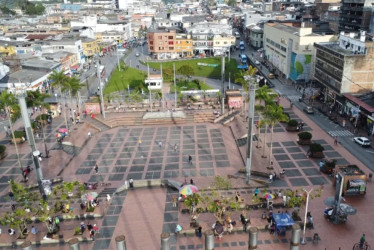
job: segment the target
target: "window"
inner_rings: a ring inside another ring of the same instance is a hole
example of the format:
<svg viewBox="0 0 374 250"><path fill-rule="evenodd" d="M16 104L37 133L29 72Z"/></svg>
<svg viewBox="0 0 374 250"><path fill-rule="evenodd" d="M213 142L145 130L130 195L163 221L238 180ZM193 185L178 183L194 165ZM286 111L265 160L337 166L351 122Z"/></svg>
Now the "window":
<svg viewBox="0 0 374 250"><path fill-rule="evenodd" d="M163 50L165 48L163 47L159 47L159 50Z"/></svg>
<svg viewBox="0 0 374 250"><path fill-rule="evenodd" d="M162 39L162 36L158 36L158 39Z"/></svg>
<svg viewBox="0 0 374 250"><path fill-rule="evenodd" d="M174 50L174 47L169 47L169 50Z"/></svg>
<svg viewBox="0 0 374 250"><path fill-rule="evenodd" d="M150 45L153 45L153 41L150 41Z"/></svg>
<svg viewBox="0 0 374 250"><path fill-rule="evenodd" d="M155 48L152 46L150 46L150 50L153 50Z"/></svg>
<svg viewBox="0 0 374 250"><path fill-rule="evenodd" d="M169 41L168 43L169 45L173 45L175 43L173 41Z"/></svg>
<svg viewBox="0 0 374 250"><path fill-rule="evenodd" d="M168 36L168 39L173 39L173 36Z"/></svg>
<svg viewBox="0 0 374 250"><path fill-rule="evenodd" d="M224 44L227 44L227 41L224 41Z"/></svg>

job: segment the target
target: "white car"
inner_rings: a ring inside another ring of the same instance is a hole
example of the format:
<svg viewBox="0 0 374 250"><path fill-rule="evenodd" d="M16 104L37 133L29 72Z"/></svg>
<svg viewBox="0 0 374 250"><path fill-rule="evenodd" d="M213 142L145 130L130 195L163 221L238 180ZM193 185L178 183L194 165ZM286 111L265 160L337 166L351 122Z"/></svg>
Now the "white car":
<svg viewBox="0 0 374 250"><path fill-rule="evenodd" d="M363 147L365 146L369 146L371 145L371 141L368 138L364 137L354 137L353 140L355 142Z"/></svg>
<svg viewBox="0 0 374 250"><path fill-rule="evenodd" d="M136 53L136 57L139 57L141 55L138 53Z"/></svg>
<svg viewBox="0 0 374 250"><path fill-rule="evenodd" d="M256 60L255 63L256 65L260 65L260 62Z"/></svg>

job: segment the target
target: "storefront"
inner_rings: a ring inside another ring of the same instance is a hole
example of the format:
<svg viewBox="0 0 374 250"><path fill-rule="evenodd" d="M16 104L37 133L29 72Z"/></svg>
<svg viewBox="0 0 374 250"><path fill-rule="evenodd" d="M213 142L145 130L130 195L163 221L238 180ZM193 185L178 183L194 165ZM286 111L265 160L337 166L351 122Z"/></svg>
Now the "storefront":
<svg viewBox="0 0 374 250"><path fill-rule="evenodd" d="M336 182L336 177L340 172L344 177L342 195L362 195L366 194L367 175L357 166L355 165L348 165L344 166L338 166L335 170L334 179L333 183L335 186Z"/></svg>

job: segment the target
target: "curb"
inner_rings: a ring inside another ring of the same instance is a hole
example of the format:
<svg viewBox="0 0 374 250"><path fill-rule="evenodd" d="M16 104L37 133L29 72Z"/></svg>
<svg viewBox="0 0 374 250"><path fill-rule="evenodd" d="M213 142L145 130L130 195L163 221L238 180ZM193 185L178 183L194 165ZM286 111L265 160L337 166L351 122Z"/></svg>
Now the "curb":
<svg viewBox="0 0 374 250"><path fill-rule="evenodd" d="M32 245L38 245L51 244L55 244L68 243L71 239L76 238L77 238L79 242L94 242L88 237L84 237L80 236L82 237L77 237L69 238L65 240L51 239L43 239L39 241L30 241ZM14 247L14 245L19 246L21 246L26 240L17 239L16 241L11 244L7 243L0 243L0 247Z"/></svg>

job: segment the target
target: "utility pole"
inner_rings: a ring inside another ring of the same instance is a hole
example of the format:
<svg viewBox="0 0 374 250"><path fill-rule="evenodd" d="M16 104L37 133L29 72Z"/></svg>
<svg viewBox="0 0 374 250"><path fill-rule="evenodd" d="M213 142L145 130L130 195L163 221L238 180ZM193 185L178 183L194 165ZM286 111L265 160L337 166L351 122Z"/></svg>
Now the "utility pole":
<svg viewBox="0 0 374 250"><path fill-rule="evenodd" d="M161 94L162 110L164 113L165 109L165 101L163 93L163 74L162 67L162 63L160 64L161 74L161 79L162 83L161 88Z"/></svg>
<svg viewBox="0 0 374 250"><path fill-rule="evenodd" d="M103 88L101 80L100 67L99 61L96 61L97 70L97 74L99 81L99 85L100 95L101 111L103 118L104 120L105 118L105 114L104 103L103 92Z"/></svg>
<svg viewBox="0 0 374 250"><path fill-rule="evenodd" d="M231 89L231 84L230 80L231 76L231 72L229 72L229 89Z"/></svg>
<svg viewBox="0 0 374 250"><path fill-rule="evenodd" d="M40 152L37 150L35 141L34 136L32 130L31 124L27 110L26 102L25 99L27 96L26 90L21 89L23 90L16 90L16 96L19 102L21 113L24 123L28 143L31 149L33 161L36 173L39 189L42 195L43 193L44 195L44 190L42 186L43 175L42 172L40 165L39 158Z"/></svg>
<svg viewBox="0 0 374 250"><path fill-rule="evenodd" d="M225 81L224 77L225 73L225 57L223 52L222 54L221 71L222 84L221 99L221 115L223 115L225 111L224 104L224 95L225 91L224 86Z"/></svg>
<svg viewBox="0 0 374 250"><path fill-rule="evenodd" d="M301 244L304 245L306 244L305 234L306 230L307 216L309 202L309 198L310 194L313 190L313 188L308 191L307 191L304 189L303 188L304 191L307 195L305 211L305 215L303 229L303 237L301 241Z"/></svg>
<svg viewBox="0 0 374 250"><path fill-rule="evenodd" d="M116 45L116 53L117 59L118 71L121 71L120 66L120 64L118 52L118 42Z"/></svg>
<svg viewBox="0 0 374 250"><path fill-rule="evenodd" d="M253 77L251 76L244 76L244 79L248 82L249 94L249 99L248 120L248 124L247 145L247 149L246 170L246 181L248 185L250 182L251 167L252 159L252 148L253 134L253 130L254 112L255 100L256 82L255 82Z"/></svg>
<svg viewBox="0 0 374 250"><path fill-rule="evenodd" d="M176 82L175 67L175 63L173 63L174 78L174 84L175 92L174 90L175 94L175 108L177 108L177 95L176 86Z"/></svg>

